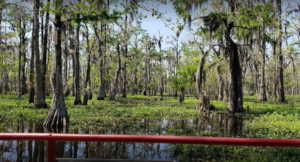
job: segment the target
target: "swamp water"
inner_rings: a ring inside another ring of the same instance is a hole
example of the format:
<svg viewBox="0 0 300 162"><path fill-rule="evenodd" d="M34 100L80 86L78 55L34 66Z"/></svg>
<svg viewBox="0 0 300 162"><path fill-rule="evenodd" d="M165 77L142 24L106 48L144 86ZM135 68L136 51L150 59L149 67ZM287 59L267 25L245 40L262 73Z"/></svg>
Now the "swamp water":
<svg viewBox="0 0 300 162"><path fill-rule="evenodd" d="M224 114L217 114L213 113L205 117L192 119L185 119L181 120L175 119L153 119L149 118L139 119L120 119L109 121L106 123L87 128L80 128L73 130L66 130L66 133L99 134L126 134L149 135L169 135L192 136L208 136L231 137L240 136L238 137L243 137L246 131L245 124L246 119L229 117ZM180 159L174 155L174 144L150 143L134 143L112 142L56 142L56 157L75 158L87 158L110 159L136 159L159 160L168 160L185 161L184 159ZM0 141L0 161L47 161L47 141ZM42 126L41 121L39 124L35 123L27 123L20 121L12 122L10 126L2 127L1 132L27 133L34 132L46 132Z"/></svg>

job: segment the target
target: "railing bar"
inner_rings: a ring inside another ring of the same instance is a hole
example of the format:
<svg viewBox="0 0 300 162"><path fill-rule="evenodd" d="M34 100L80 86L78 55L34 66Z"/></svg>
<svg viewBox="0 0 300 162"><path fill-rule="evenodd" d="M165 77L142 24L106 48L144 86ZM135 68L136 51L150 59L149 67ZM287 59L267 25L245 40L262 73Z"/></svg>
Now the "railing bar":
<svg viewBox="0 0 300 162"><path fill-rule="evenodd" d="M300 147L300 140L296 139L268 139L246 138L238 138L216 137L206 137L184 136L168 136L146 135L124 135L102 134L56 134L54 133L50 135L49 133L0 133L0 140L44 140L49 141L47 140L60 141L87 141L110 142L124 142L147 143L168 143L191 144L196 144L219 145L226 145L249 146L268 146L289 147Z"/></svg>

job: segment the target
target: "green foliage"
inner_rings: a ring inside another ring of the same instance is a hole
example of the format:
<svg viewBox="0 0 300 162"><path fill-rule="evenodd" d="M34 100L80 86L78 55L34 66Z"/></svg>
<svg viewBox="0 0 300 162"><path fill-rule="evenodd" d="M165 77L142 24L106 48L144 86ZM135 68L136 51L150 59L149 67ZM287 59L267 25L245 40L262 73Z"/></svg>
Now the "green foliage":
<svg viewBox="0 0 300 162"><path fill-rule="evenodd" d="M257 96L244 96L244 107L249 106L250 108L246 114L239 114L240 116L249 117L253 120L246 120L244 130L242 136L252 138L268 138L291 139L299 139L300 135L299 133L300 115L300 107L299 96L288 96L288 100L289 104L279 104L268 101L266 102L257 102ZM228 146L198 145L181 145L179 144L174 146L174 156L180 159L190 159L184 161L193 161L201 159L209 160L224 161L274 161L278 162L285 161L299 161L300 148L286 148L270 147ZM227 103L224 103L216 101L211 101L215 106L222 109L227 107ZM217 136L212 132L206 136Z"/></svg>
<svg viewBox="0 0 300 162"><path fill-rule="evenodd" d="M264 147L259 147L237 146L224 146L202 145L175 145L174 150L175 148L174 156L185 161L192 161L201 160L224 161L247 162L265 162L272 161L276 162L289 161L299 161L300 148L286 148Z"/></svg>
<svg viewBox="0 0 300 162"><path fill-rule="evenodd" d="M178 69L177 76L170 76L169 79L170 79L169 86L173 87L178 90L188 87L190 87L194 85L195 81L195 74L197 70L197 66L195 63L191 65L186 65L183 67L178 65L177 68Z"/></svg>

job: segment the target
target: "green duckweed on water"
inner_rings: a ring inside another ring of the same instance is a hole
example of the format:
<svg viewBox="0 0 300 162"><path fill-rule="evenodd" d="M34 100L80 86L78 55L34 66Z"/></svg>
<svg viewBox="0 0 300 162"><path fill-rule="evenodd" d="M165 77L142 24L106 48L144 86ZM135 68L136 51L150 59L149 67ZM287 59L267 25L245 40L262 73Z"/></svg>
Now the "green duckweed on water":
<svg viewBox="0 0 300 162"><path fill-rule="evenodd" d="M201 113L195 107L197 100L192 97L188 97L182 105L178 105L178 101L172 97L166 97L162 100L155 96L150 97L138 96L129 96L126 98L120 98L116 101L98 101L94 99L90 101L88 106L73 106L73 97L66 97L66 103L70 120L69 133L76 132L88 133L122 134L143 134L193 136L224 137L274 138L285 139L299 139L300 135L300 117L299 113L300 107L298 100L299 96L288 96L289 104L281 104L270 102L260 102L256 101L256 96L246 96L244 105L250 109L244 113L238 114L233 118L225 115L227 104L219 101L213 100L211 103L217 107L217 110L209 113L209 115ZM192 161L196 160L229 161L270 161L299 161L300 157L300 149L296 148L262 147L223 146L201 145L187 145L177 144L172 146L172 156L177 159ZM1 95L0 124L0 128L1 132L20 132L22 125L28 125L31 123L37 123L42 124L48 113L48 109L32 109L33 105L27 103L26 96L19 98L13 95ZM52 99L50 95L46 101L49 106Z"/></svg>

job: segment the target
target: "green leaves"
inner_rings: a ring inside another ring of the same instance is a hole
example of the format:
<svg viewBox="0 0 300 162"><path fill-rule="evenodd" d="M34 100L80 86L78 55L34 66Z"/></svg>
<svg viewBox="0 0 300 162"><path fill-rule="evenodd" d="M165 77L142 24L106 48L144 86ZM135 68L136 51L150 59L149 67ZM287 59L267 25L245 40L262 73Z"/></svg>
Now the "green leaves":
<svg viewBox="0 0 300 162"><path fill-rule="evenodd" d="M254 20L250 20L249 22L249 26L252 28L257 28L261 26L261 23L258 21Z"/></svg>
<svg viewBox="0 0 300 162"><path fill-rule="evenodd" d="M194 85L195 81L195 74L197 70L197 65L195 64L192 64L188 65L182 66L178 65L177 68L178 70L177 75L178 76L170 76L169 79L170 79L169 86L173 87L178 90L179 90L186 87L190 87Z"/></svg>

